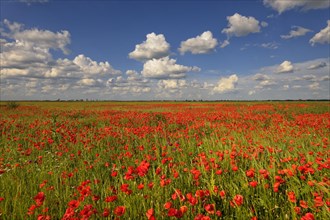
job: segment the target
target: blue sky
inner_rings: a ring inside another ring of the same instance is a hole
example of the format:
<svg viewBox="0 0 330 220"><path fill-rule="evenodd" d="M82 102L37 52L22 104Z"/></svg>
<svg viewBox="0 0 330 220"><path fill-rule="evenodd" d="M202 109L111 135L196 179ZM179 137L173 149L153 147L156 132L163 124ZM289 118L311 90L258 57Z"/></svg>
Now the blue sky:
<svg viewBox="0 0 330 220"><path fill-rule="evenodd" d="M1 99L104 99L115 100L194 99L222 99L245 100L280 99L329 99L329 59L330 29L329 0L312 1L304 0L208 1L189 0L171 1L78 1L30 0L12 1L1 1L0 39L1 47Z"/></svg>

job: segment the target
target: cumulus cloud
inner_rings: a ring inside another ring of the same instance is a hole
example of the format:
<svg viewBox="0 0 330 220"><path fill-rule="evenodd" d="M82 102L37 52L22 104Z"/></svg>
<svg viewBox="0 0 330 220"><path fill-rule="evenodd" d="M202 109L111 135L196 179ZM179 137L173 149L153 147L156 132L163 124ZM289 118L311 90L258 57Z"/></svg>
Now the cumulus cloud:
<svg viewBox="0 0 330 220"><path fill-rule="evenodd" d="M327 66L327 63L325 62L321 62L314 64L310 65L307 69L312 70L319 69Z"/></svg>
<svg viewBox="0 0 330 220"><path fill-rule="evenodd" d="M253 80L258 81L262 81L269 80L269 77L267 75L259 73L255 74L252 78Z"/></svg>
<svg viewBox="0 0 330 220"><path fill-rule="evenodd" d="M58 59L44 74L45 77L50 78L66 77L69 78L78 78L82 75L83 75L78 66L68 59Z"/></svg>
<svg viewBox="0 0 330 220"><path fill-rule="evenodd" d="M66 78L82 78L80 77L88 78L92 77L96 78L109 76L112 75L120 75L121 71L115 69L107 62L99 62L95 61L90 58L82 54L77 56L73 60L65 59L59 59L42 75L49 78L65 77Z"/></svg>
<svg viewBox="0 0 330 220"><path fill-rule="evenodd" d="M212 32L210 31L205 31L205 32L198 36L194 38L187 39L186 41L182 41L179 49L178 49L182 55L183 54L187 52L191 52L193 54L204 54L213 51L218 44L217 39L213 38Z"/></svg>
<svg viewBox="0 0 330 220"><path fill-rule="evenodd" d="M49 50L50 49L59 49L63 51L63 53L67 54L70 52L66 47L70 42L70 34L68 31L64 30L55 33L48 30L40 30L35 28L31 29L23 29L23 25L15 22L10 22L9 20L5 19L3 23L9 30L9 32L1 33L6 37L14 39L18 42L25 44L31 47L36 47Z"/></svg>
<svg viewBox="0 0 330 220"><path fill-rule="evenodd" d="M116 70L107 62L101 62L97 63L97 62L92 60L91 58L87 57L82 54L79 54L73 61L73 63L77 65L85 74L90 75L96 75L100 74L101 75L108 74L113 75L117 75L121 74L121 71L117 70Z"/></svg>
<svg viewBox="0 0 330 220"><path fill-rule="evenodd" d="M245 36L251 33L256 33L260 32L260 30L259 21L255 19L255 18L251 16L249 17L243 16L237 13L235 13L235 14L231 16L227 16L228 24L228 28L224 28L221 32L227 34L228 37L234 36L239 37Z"/></svg>
<svg viewBox="0 0 330 220"><path fill-rule="evenodd" d="M77 82L79 85L88 86L92 86L96 85L97 81L93 79L89 78L86 78L82 79Z"/></svg>
<svg viewBox="0 0 330 220"><path fill-rule="evenodd" d="M129 58L141 61L145 61L153 59L158 59L169 55L170 46L168 42L166 42L166 40L163 34L156 35L155 33L151 33L146 35L147 40L142 43L135 46L135 50L129 53Z"/></svg>
<svg viewBox="0 0 330 220"><path fill-rule="evenodd" d="M167 89L177 89L182 88L187 86L186 80L179 79L181 80L175 79L167 79L165 80L159 80L157 85L162 88Z"/></svg>
<svg viewBox="0 0 330 220"><path fill-rule="evenodd" d="M328 8L330 5L330 1L328 0L263 0L264 5L268 7L270 7L277 11L280 14L286 11L297 8L304 10L317 9Z"/></svg>
<svg viewBox="0 0 330 220"><path fill-rule="evenodd" d="M311 84L307 87L311 90L315 90L313 91L318 90L320 89L320 84L317 82L315 82Z"/></svg>
<svg viewBox="0 0 330 220"><path fill-rule="evenodd" d="M277 69L276 73L292 73L294 70L292 63L289 61L284 61L284 62L280 64L280 65Z"/></svg>
<svg viewBox="0 0 330 220"><path fill-rule="evenodd" d="M127 79L122 76L116 76L118 77L108 79L107 83L106 83L109 89L114 93L128 94L137 95L141 93L147 93L151 91L151 87L147 84L150 82L146 79L142 78L142 77L139 73L134 70L128 70L126 71Z"/></svg>
<svg viewBox="0 0 330 220"><path fill-rule="evenodd" d="M70 35L69 31L53 32L46 30L40 30L35 28L31 29L24 29L24 25L16 22L11 22L7 20L4 20L0 29L0 33L3 38L1 42L1 49L0 54L2 73L2 77L15 76L28 76L40 77L53 65L54 61L50 50L60 50L64 53L70 52L68 51L67 46L70 42Z"/></svg>
<svg viewBox="0 0 330 220"><path fill-rule="evenodd" d="M63 52L64 55L70 51L67 47L70 42L70 33L67 31L54 32L47 30L42 30L34 28L30 29L26 29L23 24L4 20L1 24L0 30L1 38L0 42L1 46L0 54L1 66L1 81L2 92L7 95L11 93L13 87L5 85L14 83L19 85L20 91L15 93L15 96L25 98L25 96L32 95L38 91L40 96L37 98L42 98L42 93L48 97L60 94L66 96L60 93L72 88L78 94L83 94L84 92L99 91L100 88L105 88L106 80L111 76L120 75L121 71L114 69L108 61L100 62L96 61L82 54L75 57L73 60L65 58L55 59L52 54L55 49Z"/></svg>
<svg viewBox="0 0 330 220"><path fill-rule="evenodd" d="M309 32L313 32L311 30L298 26L292 26L293 30L290 31L288 35L281 35L281 38L284 39L297 38L295 37L303 36L307 33Z"/></svg>
<svg viewBox="0 0 330 220"><path fill-rule="evenodd" d="M238 78L236 74L234 74L226 78L224 77L219 80L217 84L213 89L213 92L222 93L233 91L235 90L238 80Z"/></svg>
<svg viewBox="0 0 330 220"><path fill-rule="evenodd" d="M326 27L319 32L313 36L313 38L309 41L312 46L313 46L317 43L322 44L330 44L330 20L328 20L327 23L327 27Z"/></svg>
<svg viewBox="0 0 330 220"><path fill-rule="evenodd" d="M260 89L267 88L277 85L278 84L274 81L270 79L266 79L268 80L264 80L260 82L257 86L255 86L256 89Z"/></svg>
<svg viewBox="0 0 330 220"><path fill-rule="evenodd" d="M166 78L183 78L187 72L194 71L200 71L200 68L196 67L190 67L182 65L176 64L176 60L175 59L171 59L168 57L163 57L165 58L155 59L149 60L145 63L144 64L142 72L141 72L144 77L151 78L159 78L157 79Z"/></svg>
<svg viewBox="0 0 330 220"><path fill-rule="evenodd" d="M277 85L277 84L273 79L266 75L264 74L258 73L253 76L252 77L253 80L258 82L258 84L253 88L257 89L260 89L267 88ZM254 90L253 90L254 92L256 91Z"/></svg>
<svg viewBox="0 0 330 220"><path fill-rule="evenodd" d="M48 49L38 47L34 47L31 45L24 42L18 41L14 42L7 42L2 44L0 56L1 63L1 67L3 68L20 69L24 69L25 67L29 68L42 65L45 65L53 59Z"/></svg>

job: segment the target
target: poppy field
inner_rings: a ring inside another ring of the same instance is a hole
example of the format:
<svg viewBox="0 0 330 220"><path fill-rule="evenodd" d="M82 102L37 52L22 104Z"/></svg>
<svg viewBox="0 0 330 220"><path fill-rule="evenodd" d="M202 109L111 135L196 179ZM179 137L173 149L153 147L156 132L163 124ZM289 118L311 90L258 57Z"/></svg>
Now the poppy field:
<svg viewBox="0 0 330 220"><path fill-rule="evenodd" d="M330 132L330 102L26 102L12 108L1 102L0 115L0 219L65 219L204 219L299 219L303 220L330 219L330 148L329 144Z"/></svg>

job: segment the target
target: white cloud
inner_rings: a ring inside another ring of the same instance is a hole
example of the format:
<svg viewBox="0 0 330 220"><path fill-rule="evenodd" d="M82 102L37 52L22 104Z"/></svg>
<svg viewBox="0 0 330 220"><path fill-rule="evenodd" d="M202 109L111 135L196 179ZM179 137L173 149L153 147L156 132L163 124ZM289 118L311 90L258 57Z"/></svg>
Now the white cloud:
<svg viewBox="0 0 330 220"><path fill-rule="evenodd" d="M260 32L260 30L259 21L255 19L255 18L251 16L249 17L243 16L237 13L235 13L235 14L231 16L227 16L228 24L228 28L224 28L221 32L227 34L228 37L234 36L239 37L245 36L251 33L256 33Z"/></svg>
<svg viewBox="0 0 330 220"><path fill-rule="evenodd" d="M278 84L273 80L273 79L266 75L264 74L258 73L253 76L252 77L253 80L258 82L258 83L255 87L255 89L260 89L272 87L273 86Z"/></svg>
<svg viewBox="0 0 330 220"><path fill-rule="evenodd" d="M249 94L250 96L256 93L256 91L255 90L251 90L248 92L248 96Z"/></svg>
<svg viewBox="0 0 330 220"><path fill-rule="evenodd" d="M92 86L96 85L97 81L93 79L89 78L86 78L82 79L77 82L79 85L88 86Z"/></svg>
<svg viewBox="0 0 330 220"><path fill-rule="evenodd" d="M14 98L19 97L24 98L34 94L38 98L57 96L67 96L62 92L65 91L79 97L82 93L89 93L93 91L100 91L101 88L105 88L106 80L113 75L120 75L121 71L114 69L108 61L98 62L82 54L77 56L72 60L64 58L58 59L53 58L53 50L57 50L61 51L65 54L69 52L67 46L70 42L70 33L66 31L54 32L47 30L40 30L35 28L27 29L20 23L4 20L1 24L0 30L1 38L0 42L1 46L0 52L1 68L0 81L5 83L1 85L3 94L15 94ZM13 83L19 85L15 92L8 86L4 85Z"/></svg>
<svg viewBox="0 0 330 220"><path fill-rule="evenodd" d="M260 46L267 49L278 49L278 46L279 44L275 42L270 42L266 43L262 43Z"/></svg>
<svg viewBox="0 0 330 220"><path fill-rule="evenodd" d="M187 86L186 80L168 79L164 80L159 80L159 81L157 85L161 88L168 89L177 89L182 88Z"/></svg>
<svg viewBox="0 0 330 220"><path fill-rule="evenodd" d="M312 39L309 40L311 41L309 41L313 47L316 43L325 44L330 44L330 20L328 20L327 23L327 27L326 27L323 29L318 33L314 35Z"/></svg>
<svg viewBox="0 0 330 220"><path fill-rule="evenodd" d="M270 99L271 96L274 99L295 99L324 98L329 98L329 58L321 58L313 60L309 60L299 63L293 63L289 62L281 66L277 65L260 68L257 74L241 77L238 90L239 94L244 92L248 95L250 90L255 99ZM293 71L289 74L265 74L268 73L276 73L280 70L284 71ZM315 67L319 65L325 66L314 71L309 70L308 67L314 66ZM320 92L316 96L313 92Z"/></svg>
<svg viewBox="0 0 330 220"><path fill-rule="evenodd" d="M170 47L169 43L167 43L163 34L156 35L155 33L151 33L146 35L147 40L142 43L135 46L135 50L134 51L129 53L129 58L135 59L141 61L145 61L153 59L158 59L169 55L169 51Z"/></svg>
<svg viewBox="0 0 330 220"><path fill-rule="evenodd" d="M286 11L297 8L301 8L303 10L317 9L328 8L330 5L330 1L328 0L263 0L264 5L265 5L272 8L278 12L280 14Z"/></svg>
<svg viewBox="0 0 330 220"><path fill-rule="evenodd" d="M115 78L110 78L106 83L108 87L112 92L112 93L119 94L131 94L135 96L140 94L143 93L147 93L151 91L151 89L148 84L150 82L147 80L142 78L140 74L139 74L134 70L127 70L126 72L127 78L122 77L124 76L119 76Z"/></svg>
<svg viewBox="0 0 330 220"><path fill-rule="evenodd" d="M284 39L297 38L295 37L303 36L307 33L309 32L313 32L311 30L298 26L292 26L293 30L290 31L288 35L281 35L281 38Z"/></svg>
<svg viewBox="0 0 330 220"><path fill-rule="evenodd" d="M56 62L54 61L51 53L51 49L55 50L59 49L66 53L69 51L66 47L70 42L70 33L67 31L57 32L57 33L46 30L40 30L35 28L31 29L24 29L24 26L20 23L4 20L2 24L3 28L0 28L0 35L7 39L1 40L1 49L0 54L2 73L2 77L28 76L33 77L42 77L51 67Z"/></svg>
<svg viewBox="0 0 330 220"><path fill-rule="evenodd" d="M267 88L277 85L277 83L275 81L271 80L265 80L261 81L257 86L255 86L256 89L260 89Z"/></svg>
<svg viewBox="0 0 330 220"><path fill-rule="evenodd" d="M174 59L170 59L169 57L165 57L160 59L155 59L149 60L145 63L144 64L142 72L141 72L144 77L151 78L183 78L187 72L194 71L200 71L200 68L196 67L190 67L182 65L176 64L176 60Z"/></svg>
<svg viewBox="0 0 330 220"><path fill-rule="evenodd" d="M313 91L318 90L320 89L320 84L317 82L315 82L311 84L307 87L311 90L315 90Z"/></svg>
<svg viewBox="0 0 330 220"><path fill-rule="evenodd" d="M222 42L220 47L223 48L229 45L231 43L227 40L225 40Z"/></svg>
<svg viewBox="0 0 330 220"><path fill-rule="evenodd" d="M35 28L23 30L23 25L15 22L11 22L5 19L3 23L10 31L6 33L0 33L4 36L16 40L16 42L20 42L27 45L27 46L40 48L48 50L51 49L59 49L63 51L63 53L68 54L69 50L65 47L70 43L70 33L64 29L60 32L52 32L48 30L40 30Z"/></svg>
<svg viewBox="0 0 330 220"><path fill-rule="evenodd" d="M111 75L120 75L121 71L115 69L107 62L97 62L86 56L82 54L75 57L74 60L64 59L59 59L41 75L45 77L52 78L62 77L69 78L89 78L93 77L96 78L103 77L107 77Z"/></svg>
<svg viewBox="0 0 330 220"><path fill-rule="evenodd" d="M280 65L277 69L276 73L292 73L294 70L292 63L289 61L284 61L284 62L280 64Z"/></svg>
<svg viewBox="0 0 330 220"><path fill-rule="evenodd" d="M321 62L314 64L310 65L307 69L312 70L319 69L327 66L327 63L325 62Z"/></svg>
<svg viewBox="0 0 330 220"><path fill-rule="evenodd" d="M103 74L117 75L121 74L121 71L117 70L116 70L107 62L102 62L96 63L98 62L94 61L88 57L87 57L82 54L79 54L73 61L73 63L80 67L81 70L87 75L105 75Z"/></svg>
<svg viewBox="0 0 330 220"><path fill-rule="evenodd" d="M214 92L223 93L227 92L234 91L238 81L238 78L236 74L234 74L225 79L225 77L220 79L217 84L213 89Z"/></svg>
<svg viewBox="0 0 330 220"><path fill-rule="evenodd" d="M84 75L78 66L70 60L68 59L59 59L52 65L54 66L50 67L49 68L44 74L45 77L50 78L64 77L71 78L78 78Z"/></svg>
<svg viewBox="0 0 330 220"><path fill-rule="evenodd" d="M193 54L204 54L213 51L218 44L217 39L213 38L212 32L210 31L205 31L205 32L198 36L194 38L187 39L186 41L182 41L179 49L178 49L182 55L183 54L187 52L191 52Z"/></svg>
<svg viewBox="0 0 330 220"><path fill-rule="evenodd" d="M33 3L45 3L50 1L48 0L19 0L19 2L22 2L27 4L30 5Z"/></svg>
<svg viewBox="0 0 330 220"><path fill-rule="evenodd" d="M268 23L264 21L262 21L261 24L262 27L267 27L268 25Z"/></svg>
<svg viewBox="0 0 330 220"><path fill-rule="evenodd" d="M253 80L258 81L262 81L269 80L269 77L267 75L259 73L255 74L252 78Z"/></svg>
<svg viewBox="0 0 330 220"><path fill-rule="evenodd" d="M24 42L18 41L14 41L16 42L11 42L3 43L1 49L0 57L1 63L1 68L15 68L22 69L26 67L27 69L33 67L42 65L46 65L46 64L53 59L48 49L38 47L34 47Z"/></svg>

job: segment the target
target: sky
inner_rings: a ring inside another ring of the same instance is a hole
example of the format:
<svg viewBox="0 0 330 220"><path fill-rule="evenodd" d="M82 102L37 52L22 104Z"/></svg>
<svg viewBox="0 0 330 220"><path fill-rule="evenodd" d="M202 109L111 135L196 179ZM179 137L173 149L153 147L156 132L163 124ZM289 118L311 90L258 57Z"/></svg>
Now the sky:
<svg viewBox="0 0 330 220"><path fill-rule="evenodd" d="M1 100L68 100L77 99L100 100L259 100L282 99L330 99L329 85L330 59L330 0L181 0L177 1L155 0L143 1L123 0L119 1L57 0L0 0L0 72Z"/></svg>

